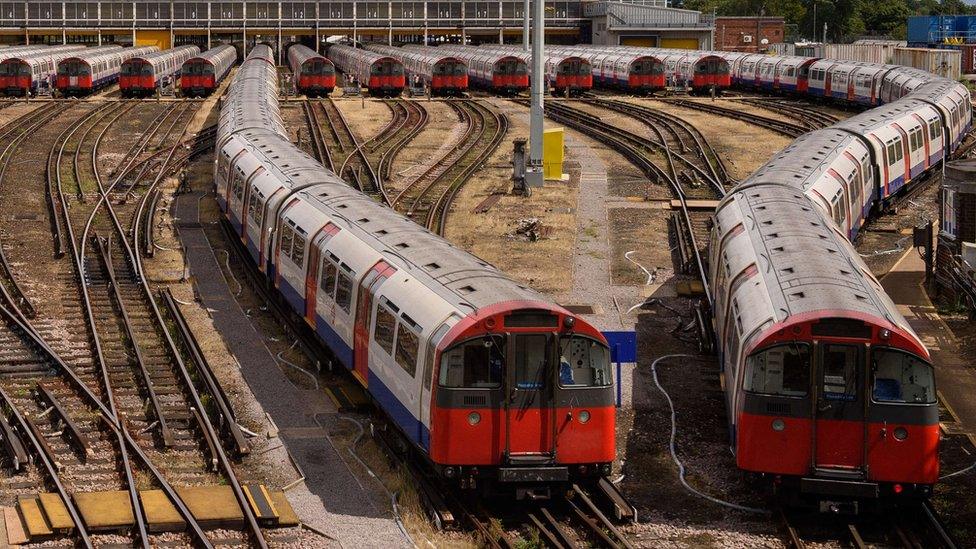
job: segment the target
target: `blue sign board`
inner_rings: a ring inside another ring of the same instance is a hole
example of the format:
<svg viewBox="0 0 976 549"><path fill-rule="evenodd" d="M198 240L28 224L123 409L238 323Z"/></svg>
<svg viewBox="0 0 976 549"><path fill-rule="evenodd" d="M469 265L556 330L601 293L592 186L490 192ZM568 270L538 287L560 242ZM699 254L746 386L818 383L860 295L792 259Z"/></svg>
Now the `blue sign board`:
<svg viewBox="0 0 976 549"><path fill-rule="evenodd" d="M635 331L604 331L603 334L607 340L611 351L611 361L621 363L637 363L637 339Z"/></svg>

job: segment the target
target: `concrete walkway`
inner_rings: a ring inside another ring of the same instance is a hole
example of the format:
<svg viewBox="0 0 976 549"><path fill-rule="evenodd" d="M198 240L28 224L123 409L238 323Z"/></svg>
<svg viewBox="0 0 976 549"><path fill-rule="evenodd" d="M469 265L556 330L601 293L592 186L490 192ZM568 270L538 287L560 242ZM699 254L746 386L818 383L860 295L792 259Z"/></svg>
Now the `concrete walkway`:
<svg viewBox="0 0 976 549"><path fill-rule="evenodd" d="M201 223L199 210L200 199L213 199L196 192L178 196L174 208L177 228L192 278L203 305L210 310L214 325L240 364L242 374L257 399L279 429L279 436L304 473L311 498L291 502L303 520L325 515L324 523L311 524L333 536L342 547L404 547L406 542L387 509L378 509L327 437L328 429L337 420L337 411L323 392L298 388L288 380L264 343L262 335L257 331L232 294Z"/></svg>
<svg viewBox="0 0 976 549"><path fill-rule="evenodd" d="M923 287L925 264L914 248L908 251L881 281L886 291L929 350L936 369L938 389L943 401L957 417L963 431L976 445L976 370L962 358L958 341L950 329L939 316L936 308L929 299Z"/></svg>

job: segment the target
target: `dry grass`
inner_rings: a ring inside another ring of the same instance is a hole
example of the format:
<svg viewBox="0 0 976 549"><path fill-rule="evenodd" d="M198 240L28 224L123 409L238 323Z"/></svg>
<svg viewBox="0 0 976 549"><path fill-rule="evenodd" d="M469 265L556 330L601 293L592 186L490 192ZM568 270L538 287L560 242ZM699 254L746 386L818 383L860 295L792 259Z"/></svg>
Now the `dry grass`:
<svg viewBox="0 0 976 549"><path fill-rule="evenodd" d="M373 137L383 129L392 120L392 112L385 102L377 99L361 98L352 98L348 99L336 99L334 102L345 118L351 130L361 143Z"/></svg>
<svg viewBox="0 0 976 549"><path fill-rule="evenodd" d="M576 233L576 208L579 177L572 177L567 182L547 182L544 187L533 189L531 198L510 195L512 169L511 158L514 139L528 136L526 109L503 100L489 100L493 105L509 114L509 131L499 148L482 168L474 174L457 198L447 223L447 238L476 255L490 262L509 275L541 292L556 293L568 290L572 283L572 249ZM551 233L545 238L532 242L507 237L514 231L519 219L538 217L544 226L551 227ZM496 192L507 193L485 214L472 214L472 209L489 195Z"/></svg>
<svg viewBox="0 0 976 549"><path fill-rule="evenodd" d="M435 161L440 158L456 145L462 134L463 130L457 115L448 102L436 100L417 102L428 112L428 122L424 129L401 150L394 160L391 176L387 188L395 193L400 190L410 181L424 172Z"/></svg>

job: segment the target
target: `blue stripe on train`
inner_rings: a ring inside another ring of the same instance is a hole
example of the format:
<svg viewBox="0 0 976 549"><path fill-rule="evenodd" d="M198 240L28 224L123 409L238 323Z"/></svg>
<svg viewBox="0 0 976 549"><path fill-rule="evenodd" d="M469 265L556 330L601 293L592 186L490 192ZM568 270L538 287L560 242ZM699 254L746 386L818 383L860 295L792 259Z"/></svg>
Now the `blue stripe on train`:
<svg viewBox="0 0 976 549"><path fill-rule="evenodd" d="M368 375L368 387L370 393L384 411L388 414L410 439L414 443L429 450L429 429L413 416L410 410L401 402L375 373L371 368Z"/></svg>

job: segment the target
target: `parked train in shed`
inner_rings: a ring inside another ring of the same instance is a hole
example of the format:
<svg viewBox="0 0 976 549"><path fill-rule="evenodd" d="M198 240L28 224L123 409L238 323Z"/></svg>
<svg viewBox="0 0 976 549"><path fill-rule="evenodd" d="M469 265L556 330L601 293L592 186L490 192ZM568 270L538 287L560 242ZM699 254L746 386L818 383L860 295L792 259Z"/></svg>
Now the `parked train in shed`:
<svg viewBox="0 0 976 549"><path fill-rule="evenodd" d="M338 44L333 44L328 46L327 56L344 75L352 76L358 84L367 88L371 96L384 97L395 97L401 94L406 85L405 69L401 61L391 56L378 54L371 51Z"/></svg>
<svg viewBox="0 0 976 549"><path fill-rule="evenodd" d="M237 49L231 45L223 44L215 47L185 61L181 70L180 87L182 95L189 97L198 97L209 96L221 83L230 72L237 60Z"/></svg>
<svg viewBox="0 0 976 549"><path fill-rule="evenodd" d="M53 88L58 62L86 48L77 44L70 46L55 46L38 50L24 49L24 53L16 53L0 61L0 92L11 97L23 97L36 95L42 86L49 86ZM104 46L105 49L120 48L117 46Z"/></svg>
<svg viewBox="0 0 976 549"><path fill-rule="evenodd" d="M222 212L260 271L291 309L334 352L336 360L359 380L417 455L427 460L442 477L470 489L496 490L528 497L546 497L553 488L596 479L608 473L615 453L614 392L608 345L599 331L546 297L514 281L491 266L354 189L290 142L279 113L277 76L272 50L261 45L254 47L231 83L220 113L214 169L216 191Z"/></svg>
<svg viewBox="0 0 976 549"><path fill-rule="evenodd" d="M881 106L799 138L727 195L718 206L710 245L709 280L714 295L713 324L720 351L733 448L739 468L773 480L777 490L799 500L812 500L828 511L857 511L861 505L928 497L939 476L939 424L935 376L929 353L851 244L868 215L946 160L972 126L972 107L969 91L959 83L909 68L806 58L721 53L730 61L737 86L802 93L810 97Z"/></svg>
<svg viewBox="0 0 976 549"><path fill-rule="evenodd" d="M118 81L122 62L132 57L151 54L160 50L154 46L123 48L111 51L84 51L74 56L63 59L59 62L56 80L56 87L63 95L81 96L86 95Z"/></svg>
<svg viewBox="0 0 976 549"><path fill-rule="evenodd" d="M119 85L122 97L144 97L154 94L165 85L171 85L175 86L180 75L184 62L200 53L200 48L192 44L132 57L122 62L120 70Z"/></svg>
<svg viewBox="0 0 976 549"><path fill-rule="evenodd" d="M295 89L300 93L310 97L319 97L326 96L334 90L336 83L336 76L335 67L332 61L316 53L310 48L301 44L296 44L289 47L287 54L289 66L292 72Z"/></svg>
<svg viewBox="0 0 976 549"><path fill-rule="evenodd" d="M366 43L366 48L382 55L386 55L399 59L403 64L410 82L420 83L427 87L433 96L457 96L463 94L468 88L468 69L464 61L437 48L427 47L403 48L371 43Z"/></svg>

